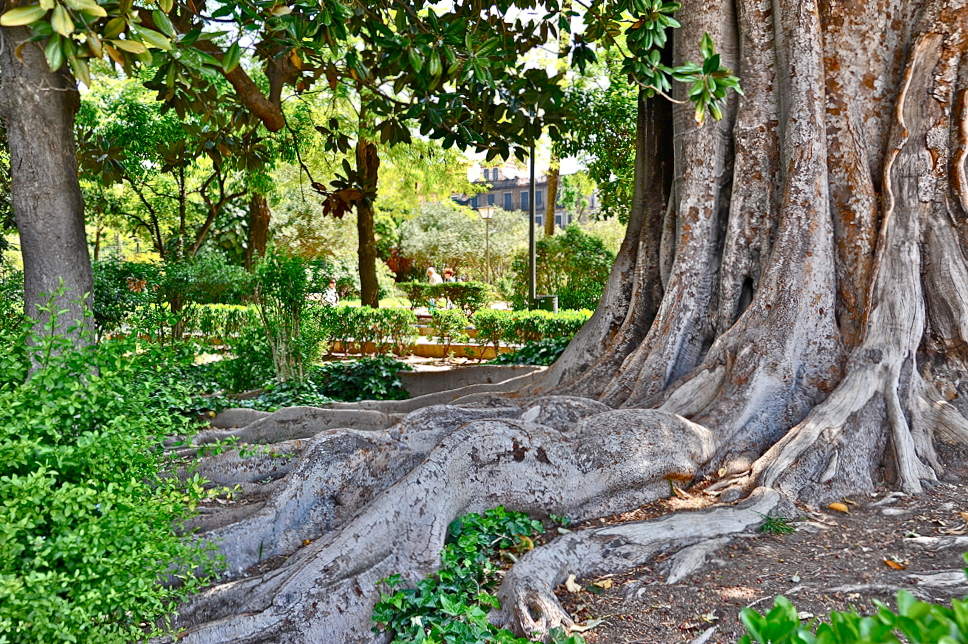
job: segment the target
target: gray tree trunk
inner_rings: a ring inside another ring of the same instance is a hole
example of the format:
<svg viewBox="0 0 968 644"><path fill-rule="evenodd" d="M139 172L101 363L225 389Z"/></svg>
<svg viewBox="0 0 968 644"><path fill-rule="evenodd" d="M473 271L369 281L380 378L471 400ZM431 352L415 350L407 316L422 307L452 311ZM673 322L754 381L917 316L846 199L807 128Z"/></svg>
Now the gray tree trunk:
<svg viewBox="0 0 968 644"><path fill-rule="evenodd" d="M570 574L614 572L670 550L669 579L682 578L713 548L790 501L820 505L886 482L911 493L944 476L947 445L968 445L966 362L968 358L968 71L968 6L961 0L881 0L844 6L831 0L738 0L721 3L684 0L673 51L675 62L699 58L698 43L706 31L716 40L726 64L738 70L746 95L732 98L724 121L697 128L688 106L640 103L635 200L628 231L599 308L556 364L532 385L496 399L494 386L428 397L451 404L419 409L388 430L325 430L309 440L268 505L242 529L220 527L235 577L264 542L291 558L274 572L217 585L180 612L186 642L379 642L389 637L369 631L377 579L395 571L413 580L434 571L447 524L459 514L501 504L530 512L566 514L580 519L627 509L669 492L669 483L707 479L723 504L705 512L573 534L525 555L505 576L494 621L529 635L572 624L552 592ZM232 478L270 476L271 458L247 468L225 454L210 467ZM388 418L420 403L365 404ZM278 418L283 439L292 419Z"/></svg>
<svg viewBox="0 0 968 644"><path fill-rule="evenodd" d="M50 320L37 309L52 297L55 308L66 311L57 317L56 333L70 332L77 343L87 342L80 332L90 326L82 311L94 286L84 224L84 205L78 182L73 125L79 99L75 81L67 69L51 72L39 42L19 46L31 37L27 28L0 28L0 72L0 113L7 133L11 158L11 199L19 233L24 264L26 313L38 320L37 331Z"/></svg>

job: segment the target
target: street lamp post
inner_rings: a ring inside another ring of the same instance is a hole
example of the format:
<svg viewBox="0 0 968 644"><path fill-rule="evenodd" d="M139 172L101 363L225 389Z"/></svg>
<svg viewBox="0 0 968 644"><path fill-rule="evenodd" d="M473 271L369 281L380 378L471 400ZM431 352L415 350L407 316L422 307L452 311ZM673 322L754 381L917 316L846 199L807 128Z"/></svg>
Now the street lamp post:
<svg viewBox="0 0 968 644"><path fill-rule="evenodd" d="M489 248L489 228L490 220L493 218L496 207L489 205L483 205L478 207L478 212L486 225L486 231L485 240L486 248L485 252L486 258L487 282L491 284L491 270Z"/></svg>

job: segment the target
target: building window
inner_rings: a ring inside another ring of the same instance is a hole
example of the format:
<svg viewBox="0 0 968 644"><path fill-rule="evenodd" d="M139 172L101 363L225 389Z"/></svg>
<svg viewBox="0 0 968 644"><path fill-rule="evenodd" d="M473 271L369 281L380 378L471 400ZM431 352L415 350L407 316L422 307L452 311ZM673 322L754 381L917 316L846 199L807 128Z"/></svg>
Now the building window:
<svg viewBox="0 0 968 644"><path fill-rule="evenodd" d="M520 194L521 209L527 211L528 211L530 207L529 202L529 191L521 191Z"/></svg>
<svg viewBox="0 0 968 644"><path fill-rule="evenodd" d="M536 212L535 221L536 226L541 227L545 224L543 222L543 218L544 218L542 214L537 214Z"/></svg>
<svg viewBox="0 0 968 644"><path fill-rule="evenodd" d="M543 189L536 189L535 194L535 199L536 207L543 207Z"/></svg>
<svg viewBox="0 0 968 644"><path fill-rule="evenodd" d="M513 202L513 192L504 192L503 194L504 200L504 204L503 208L507 211L511 211L514 209Z"/></svg>
<svg viewBox="0 0 968 644"><path fill-rule="evenodd" d="M559 213L555 215L555 222L558 227L564 227L563 222L563 214Z"/></svg>
<svg viewBox="0 0 968 644"><path fill-rule="evenodd" d="M470 207L474 209L478 209L478 198L476 195L470 198Z"/></svg>
<svg viewBox="0 0 968 644"><path fill-rule="evenodd" d="M492 206L494 206L496 198L495 194L491 193L490 192L487 196L487 205Z"/></svg>

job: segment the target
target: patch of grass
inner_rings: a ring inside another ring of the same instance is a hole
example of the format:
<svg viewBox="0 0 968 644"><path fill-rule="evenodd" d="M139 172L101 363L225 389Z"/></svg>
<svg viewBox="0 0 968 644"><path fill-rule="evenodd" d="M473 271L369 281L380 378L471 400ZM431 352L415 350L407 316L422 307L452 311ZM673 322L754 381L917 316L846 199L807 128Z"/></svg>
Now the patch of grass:
<svg viewBox="0 0 968 644"><path fill-rule="evenodd" d="M763 523L759 526L758 530L764 534L781 535L790 534L796 532L796 528L792 523L793 520L779 515L771 514L767 515L761 515L764 519Z"/></svg>

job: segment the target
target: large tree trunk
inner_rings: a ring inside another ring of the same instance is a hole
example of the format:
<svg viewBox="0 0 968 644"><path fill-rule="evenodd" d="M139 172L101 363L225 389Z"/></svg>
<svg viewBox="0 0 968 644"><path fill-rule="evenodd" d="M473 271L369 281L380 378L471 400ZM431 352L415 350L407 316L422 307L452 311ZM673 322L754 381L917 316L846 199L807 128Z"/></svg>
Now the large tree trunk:
<svg viewBox="0 0 968 644"><path fill-rule="evenodd" d="M356 149L357 170L360 175L364 197L356 202L358 237L358 255L362 305L377 308L379 304L379 289L376 272L377 252L373 204L375 200L380 162L376 145L361 139L358 143Z"/></svg>
<svg viewBox="0 0 968 644"><path fill-rule="evenodd" d="M431 402L451 401L450 406L422 409L388 430L343 430L328 430L309 441L329 444L328 449L305 449L299 476L283 477L274 508L251 523L250 544L225 552L245 566L256 542L312 543L271 574L214 588L182 612L188 642L385 642L368 631L377 579L393 571L414 579L435 569L445 527L458 514L502 503L523 510L585 518L626 509L667 492L671 481L711 480L708 493L738 504L643 524L576 533L526 555L505 576L496 621L528 635L571 623L552 592L570 573L607 572L642 563L664 549L686 548L670 561L669 578L680 579L706 552L784 503L820 504L872 489L882 481L913 493L945 475L946 444L968 444L966 361L968 357L968 66L968 7L959 0L884 0L846 5L825 0L740 0L720 4L686 0L673 47L675 62L697 58L701 35L711 33L727 65L738 69L747 95L731 99L724 121L697 128L688 105L640 103L635 199L627 234L598 311L545 376L501 400L493 394L514 384L482 386L402 403L365 403L368 412L401 413ZM284 516L306 517L295 524L280 529Z"/></svg>
<svg viewBox="0 0 968 644"><path fill-rule="evenodd" d="M93 281L84 224L84 205L78 182L73 125L79 99L75 80L65 69L51 72L39 43L20 45L31 38L28 28L0 28L0 69L3 73L0 88L0 111L7 133L11 158L11 200L20 237L24 268L26 313L38 321L38 331L50 318L38 308L53 298L53 310L65 311L58 315L56 333L69 332L77 343L86 343L90 339L80 331L91 327L83 312L93 288Z"/></svg>

